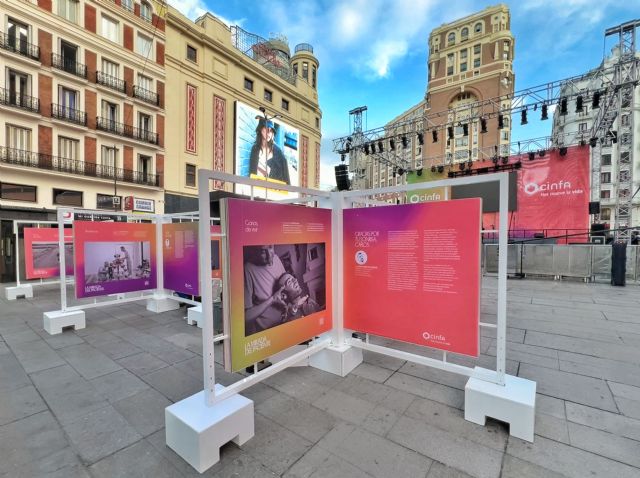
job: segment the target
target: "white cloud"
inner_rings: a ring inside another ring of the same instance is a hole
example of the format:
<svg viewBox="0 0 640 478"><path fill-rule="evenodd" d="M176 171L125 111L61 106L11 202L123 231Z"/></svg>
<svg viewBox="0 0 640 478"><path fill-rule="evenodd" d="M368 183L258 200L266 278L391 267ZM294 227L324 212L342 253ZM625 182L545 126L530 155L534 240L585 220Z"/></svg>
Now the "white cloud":
<svg viewBox="0 0 640 478"><path fill-rule="evenodd" d="M204 0L169 0L169 4L175 8L190 19L194 20L204 14L208 11L228 26L232 26L236 25L241 26L246 19L229 19L214 12L208 8Z"/></svg>

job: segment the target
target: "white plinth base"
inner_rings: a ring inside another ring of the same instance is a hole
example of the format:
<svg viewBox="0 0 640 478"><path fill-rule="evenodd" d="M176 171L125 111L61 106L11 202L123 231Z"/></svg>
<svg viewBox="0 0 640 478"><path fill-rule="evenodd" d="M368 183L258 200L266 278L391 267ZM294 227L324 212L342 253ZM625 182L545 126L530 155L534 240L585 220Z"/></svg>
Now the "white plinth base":
<svg viewBox="0 0 640 478"><path fill-rule="evenodd" d="M274 355L269 357L269 361L273 364L277 363L287 358L308 348L308 345L296 345ZM309 358L307 357L295 363L289 365L290 367L309 366Z"/></svg>
<svg viewBox="0 0 640 478"><path fill-rule="evenodd" d="M253 401L243 396L237 394L211 407L205 405L204 390L170 406L165 409L166 444L201 474L220 460L219 449L230 440L240 446L254 436L254 410ZM223 386L216 384L216 393L224 390Z"/></svg>
<svg viewBox="0 0 640 478"><path fill-rule="evenodd" d="M465 419L478 424L484 426L487 416L510 424L510 435L530 442L534 440L535 407L536 391L536 382L506 374L504 387L499 385L472 377L468 381L465 387ZM488 370L476 367L476 372L487 374Z"/></svg>
<svg viewBox="0 0 640 478"><path fill-rule="evenodd" d="M360 364L363 360L363 354L361 349L344 344L339 346L331 345L325 349L313 355L309 359L309 365L316 368L344 377Z"/></svg>
<svg viewBox="0 0 640 478"><path fill-rule="evenodd" d="M62 328L73 326L75 330L86 328L85 313L83 310L66 311L57 311L45 312L43 315L43 327L46 332L53 335L62 333Z"/></svg>
<svg viewBox="0 0 640 478"><path fill-rule="evenodd" d="M146 307L148 311L159 313L179 309L180 305L178 301L162 296L154 296L149 299L148 298Z"/></svg>
<svg viewBox="0 0 640 478"><path fill-rule="evenodd" d="M198 305L193 307L189 307L187 311L187 325L196 325L200 328L202 328L201 320L202 318L202 305Z"/></svg>
<svg viewBox="0 0 640 478"><path fill-rule="evenodd" d="M21 297L28 298L33 298L33 290L32 285L28 284L24 284L13 287L5 287L5 296L7 300L15 300Z"/></svg>

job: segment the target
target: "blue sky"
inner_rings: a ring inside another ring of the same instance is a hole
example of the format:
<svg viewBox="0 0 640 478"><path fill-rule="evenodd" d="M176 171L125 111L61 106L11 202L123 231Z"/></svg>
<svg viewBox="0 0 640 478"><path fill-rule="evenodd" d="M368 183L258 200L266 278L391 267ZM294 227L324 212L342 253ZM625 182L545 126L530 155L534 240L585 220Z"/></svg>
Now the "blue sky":
<svg viewBox="0 0 640 478"><path fill-rule="evenodd" d="M332 150L332 139L349 134L349 110L358 106L368 106L365 128L369 129L381 126L422 99L426 92L427 42L430 31L438 26L482 9L496 3L465 0L321 0L250 2L243 0L168 0L192 20L207 10L231 25L238 25L250 32L268 38L273 32L286 35L292 48L299 43L311 43L320 64L318 79L320 105L323 112L321 185L323 189L334 186L333 167L340 159ZM515 36L515 70L517 90L580 74L598 65L610 50L612 41L604 42L604 29L640 16L639 0L520 0L505 2L511 9L511 28ZM516 120L513 135L514 140L550 135L551 122L533 121L530 114L529 124L521 128Z"/></svg>

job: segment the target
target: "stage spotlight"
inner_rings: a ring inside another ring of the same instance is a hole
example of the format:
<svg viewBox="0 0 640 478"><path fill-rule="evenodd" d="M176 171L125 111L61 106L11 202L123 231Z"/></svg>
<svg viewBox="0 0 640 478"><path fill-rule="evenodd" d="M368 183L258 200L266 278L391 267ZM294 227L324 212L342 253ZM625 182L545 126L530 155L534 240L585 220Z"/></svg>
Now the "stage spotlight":
<svg viewBox="0 0 640 478"><path fill-rule="evenodd" d="M599 108L601 94L600 91L595 91L592 98L592 108Z"/></svg>
<svg viewBox="0 0 640 478"><path fill-rule="evenodd" d="M433 130L432 133L432 139L433 143L436 143L438 140L438 134L437 130Z"/></svg>
<svg viewBox="0 0 640 478"><path fill-rule="evenodd" d="M382 140L378 141L378 150L380 153L384 152L384 145L382 141L380 141Z"/></svg>
<svg viewBox="0 0 640 478"><path fill-rule="evenodd" d="M610 130L609 135L611 139L611 142L615 144L618 142L618 138L617 131L611 131Z"/></svg>
<svg viewBox="0 0 640 478"><path fill-rule="evenodd" d="M417 174L418 176L422 176L422 168L421 168L417 170Z"/></svg>
<svg viewBox="0 0 640 478"><path fill-rule="evenodd" d="M397 173L396 169L394 168L392 175L394 178L396 177Z"/></svg>
<svg viewBox="0 0 640 478"><path fill-rule="evenodd" d="M423 133L417 133L417 137L418 139L419 145L423 145L424 140Z"/></svg>
<svg viewBox="0 0 640 478"><path fill-rule="evenodd" d="M402 136L401 140L403 148L403 149L407 149L408 147L408 138L406 136Z"/></svg>
<svg viewBox="0 0 640 478"><path fill-rule="evenodd" d="M492 161L496 166L498 162L498 157L496 154L494 157L493 155Z"/></svg>
<svg viewBox="0 0 640 478"><path fill-rule="evenodd" d="M504 115L500 114L498 117L498 129L503 129L504 127Z"/></svg>
<svg viewBox="0 0 640 478"><path fill-rule="evenodd" d="M521 125L525 125L528 124L527 115L527 110L525 109L521 111Z"/></svg>
<svg viewBox="0 0 640 478"><path fill-rule="evenodd" d="M567 103L567 98L561 98L560 101L560 114L562 115L566 115L568 112Z"/></svg>
<svg viewBox="0 0 640 478"><path fill-rule="evenodd" d="M528 155L528 159L531 161L535 159L535 152L529 152Z"/></svg>
<svg viewBox="0 0 640 478"><path fill-rule="evenodd" d="M375 146L375 142L371 142L370 145L371 150L371 154L373 154L377 151L374 150L376 149Z"/></svg>
<svg viewBox="0 0 640 478"><path fill-rule="evenodd" d="M502 164L507 164L509 160L508 156L503 156L502 159Z"/></svg>
<svg viewBox="0 0 640 478"><path fill-rule="evenodd" d="M448 132L448 138L451 139L449 140L454 139L454 130L453 126L450 126L447 128Z"/></svg>
<svg viewBox="0 0 640 478"><path fill-rule="evenodd" d="M365 144L364 147L364 151L366 156L367 154L367 157L370 153L369 144Z"/></svg>
<svg viewBox="0 0 640 478"><path fill-rule="evenodd" d="M469 159L467 163L468 168L470 169L472 167L473 163L472 159Z"/></svg>
<svg viewBox="0 0 640 478"><path fill-rule="evenodd" d="M437 168L438 173L442 173L444 170L444 166L440 165Z"/></svg>
<svg viewBox="0 0 640 478"><path fill-rule="evenodd" d="M542 110L541 116L541 120L547 120L548 118L548 106L545 104L543 104L541 108Z"/></svg>
<svg viewBox="0 0 640 478"><path fill-rule="evenodd" d="M344 162L346 158L346 154L345 153L341 153L341 161Z"/></svg>
<svg viewBox="0 0 640 478"><path fill-rule="evenodd" d="M576 99L576 108L575 112L582 112L583 110L583 97L582 95L578 95Z"/></svg>
<svg viewBox="0 0 640 478"><path fill-rule="evenodd" d="M455 177L455 173L451 171L449 171L448 174L448 178L453 178Z"/></svg>
<svg viewBox="0 0 640 478"><path fill-rule="evenodd" d="M466 165L464 162L460 162L462 163L459 163L459 168L462 172L465 169Z"/></svg>
<svg viewBox="0 0 640 478"><path fill-rule="evenodd" d="M567 153L567 148L565 147L561 147L560 146L559 151L560 156L565 156Z"/></svg>
<svg viewBox="0 0 640 478"><path fill-rule="evenodd" d="M464 124L462 125L463 131L463 136L468 136L468 124Z"/></svg>
<svg viewBox="0 0 640 478"><path fill-rule="evenodd" d="M521 169L522 165L522 163L520 160L518 161L514 164L515 169Z"/></svg>
<svg viewBox="0 0 640 478"><path fill-rule="evenodd" d="M484 118L480 118L481 129L481 133L486 133L487 131L487 120Z"/></svg>
<svg viewBox="0 0 640 478"><path fill-rule="evenodd" d="M538 151L539 158L540 157L544 157L546 154L546 150L542 149Z"/></svg>
<svg viewBox="0 0 640 478"><path fill-rule="evenodd" d="M580 139L579 144L580 146L584 146L586 145L586 141L584 139Z"/></svg>
<svg viewBox="0 0 640 478"><path fill-rule="evenodd" d="M592 137L591 139L590 137L589 143L591 147L595 147L597 146L598 138L596 137Z"/></svg>
<svg viewBox="0 0 640 478"><path fill-rule="evenodd" d="M405 170L401 167L399 168L398 168L397 172L398 176L402 176L405 172Z"/></svg>
<svg viewBox="0 0 640 478"><path fill-rule="evenodd" d="M393 138L392 139L391 138L389 142L390 146L390 149L393 151L395 151L395 142Z"/></svg>
<svg viewBox="0 0 640 478"><path fill-rule="evenodd" d="M436 167L437 166L433 165L431 167L431 172L434 173L436 172Z"/></svg>

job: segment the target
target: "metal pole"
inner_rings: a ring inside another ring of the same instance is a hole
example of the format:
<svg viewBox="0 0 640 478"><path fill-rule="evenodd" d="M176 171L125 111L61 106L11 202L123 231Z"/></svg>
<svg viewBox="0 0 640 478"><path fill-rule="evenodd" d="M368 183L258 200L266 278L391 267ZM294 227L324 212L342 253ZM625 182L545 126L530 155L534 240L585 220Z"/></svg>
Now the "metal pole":
<svg viewBox="0 0 640 478"><path fill-rule="evenodd" d="M66 285L66 261L64 243L64 209L57 209L59 248L60 286L61 302L61 310L66 312L67 308ZM73 223L73 215L72 217L72 225ZM74 245L75 247L75 240Z"/></svg>
<svg viewBox="0 0 640 478"><path fill-rule="evenodd" d="M499 218L499 242L498 265L498 292L497 315L497 350L496 367L498 383L501 385L505 385L506 363L506 336L507 292L508 225L508 173L500 173L499 183L500 187Z"/></svg>
<svg viewBox="0 0 640 478"><path fill-rule="evenodd" d="M163 219L162 215L155 215L156 237L156 269L157 271L156 276L157 280L156 291L159 293L164 294L164 281L163 258L163 238L162 229Z"/></svg>
<svg viewBox="0 0 640 478"><path fill-rule="evenodd" d="M344 293L343 274L343 214L345 202L343 193L339 192L334 192L331 197L332 215L331 233L332 237L332 279L333 301L333 327L332 340L334 344L339 346L345 343L343 308Z"/></svg>
<svg viewBox="0 0 640 478"><path fill-rule="evenodd" d="M199 259L200 269L199 267L201 289L202 313L203 366L205 406L213 406L215 399L215 368L213 336L214 338L212 282L210 266L211 262L210 232L210 223L211 219L209 193L210 172L205 170L199 170L198 175L199 215L198 235ZM226 230L226 220L222 224ZM227 302L223 304L224 308L228 306ZM222 230L223 234L227 231Z"/></svg>
<svg viewBox="0 0 640 478"><path fill-rule="evenodd" d="M14 232L16 237L15 248L16 271L16 280L17 286L20 286L20 267L19 244L19 223L14 221Z"/></svg>

